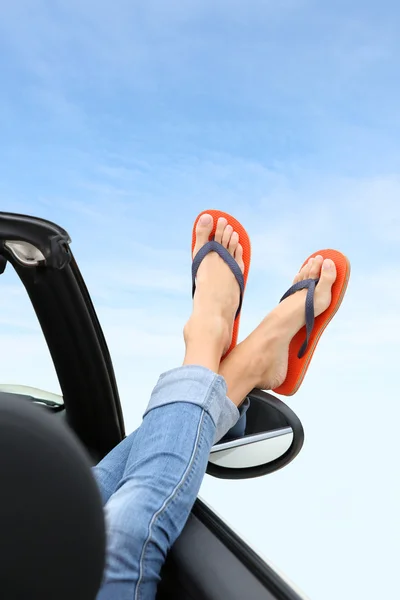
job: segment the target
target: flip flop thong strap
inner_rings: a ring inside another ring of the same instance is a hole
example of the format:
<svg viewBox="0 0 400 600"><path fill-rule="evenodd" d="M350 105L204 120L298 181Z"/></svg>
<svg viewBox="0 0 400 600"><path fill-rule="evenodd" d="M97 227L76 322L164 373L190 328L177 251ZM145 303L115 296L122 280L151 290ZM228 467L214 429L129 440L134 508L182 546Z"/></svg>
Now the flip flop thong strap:
<svg viewBox="0 0 400 600"><path fill-rule="evenodd" d="M192 297L194 296L196 288L196 276L201 263L210 252L216 252L224 261L230 269L235 277L240 288L240 297L239 306L235 318L237 318L240 313L242 305L244 290L244 279L243 274L238 264L226 248L219 243L213 240L205 244L199 251L193 260L192 267Z"/></svg>
<svg viewBox="0 0 400 600"><path fill-rule="evenodd" d="M305 304L306 338L298 353L298 358L302 358L305 354L308 347L310 336L314 327L315 318L314 313L314 300L315 288L319 280L320 279L307 279L296 283L283 295L280 301L281 302L298 291L307 288L307 294Z"/></svg>

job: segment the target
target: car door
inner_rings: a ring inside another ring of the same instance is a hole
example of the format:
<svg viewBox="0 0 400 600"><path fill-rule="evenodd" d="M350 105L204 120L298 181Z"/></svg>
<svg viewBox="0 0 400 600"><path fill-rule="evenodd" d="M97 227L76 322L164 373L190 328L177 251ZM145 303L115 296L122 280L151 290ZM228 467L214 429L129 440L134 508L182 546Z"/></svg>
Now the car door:
<svg viewBox="0 0 400 600"><path fill-rule="evenodd" d="M42 219L0 212L0 273L8 266L15 269L32 303L49 349L62 392L62 402L56 402L49 396L30 392L31 401L45 404L55 418L64 420L80 439L95 464L125 437L123 416L110 353L90 296L70 248L70 236L60 227ZM182 534L170 552L164 567L157 599L226 600L261 599L300 600L301 596L267 564L205 504L198 499ZM18 393L24 393L23 389L18 389ZM291 448L290 460L294 452Z"/></svg>

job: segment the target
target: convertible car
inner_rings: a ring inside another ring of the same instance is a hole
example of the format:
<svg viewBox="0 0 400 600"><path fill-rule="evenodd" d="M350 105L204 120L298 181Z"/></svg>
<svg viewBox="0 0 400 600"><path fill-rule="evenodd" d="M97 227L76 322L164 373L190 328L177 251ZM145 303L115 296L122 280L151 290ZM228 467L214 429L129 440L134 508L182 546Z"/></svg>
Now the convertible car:
<svg viewBox="0 0 400 600"><path fill-rule="evenodd" d="M57 477L72 477L69 482L90 477L90 464L95 464L125 437L123 415L111 358L105 338L88 291L70 248L71 239L64 229L46 220L17 214L0 213L0 275L6 268L14 268L25 288L35 311L52 357L62 392L61 396L7 382L7 373L1 372L0 409L7 412L19 403L27 407L32 423L30 433L43 422L53 436L59 436L59 461L67 460L61 450L69 444L76 443L82 450L82 458L76 450L76 469L65 468ZM304 597L256 553L201 500L197 501L183 532L173 547L164 566L156 599L193 600L300 600ZM277 398L260 390L254 390L250 395L245 434L238 438L215 445L210 454L207 473L215 478L242 479L265 476L285 466L297 456L303 446L304 434L301 422L289 407ZM26 594L29 589L28 575L22 576L30 560L20 542L15 550L21 576L10 581L11 566L6 574L4 543L0 566L0 587L7 580L7 592L2 588L1 597L12 599L34 597ZM43 533L38 563L44 560L49 576L58 577L62 572ZM66 518L75 493L71 488L71 500L56 514L49 505L40 517L44 533L47 518ZM94 600L92 588L85 585L71 599ZM83 531L85 541L92 532L85 530L87 519L83 507L77 526ZM97 547L97 556L104 557L104 534L92 541ZM60 591L56 598L66 597L65 584L60 580ZM2 456L2 472L14 458ZM92 556L86 556L87 571L93 571ZM62 565L63 570L70 569L69 578L75 577L73 565ZM46 492L37 479L36 485L38 497ZM92 509L102 515L101 508L94 497ZM36 516L24 511L20 519L32 519ZM58 462L55 454L49 461L49 468ZM1 435L8 431L3 417ZM3 521L8 517L0 505ZM52 484L50 473L46 485Z"/></svg>

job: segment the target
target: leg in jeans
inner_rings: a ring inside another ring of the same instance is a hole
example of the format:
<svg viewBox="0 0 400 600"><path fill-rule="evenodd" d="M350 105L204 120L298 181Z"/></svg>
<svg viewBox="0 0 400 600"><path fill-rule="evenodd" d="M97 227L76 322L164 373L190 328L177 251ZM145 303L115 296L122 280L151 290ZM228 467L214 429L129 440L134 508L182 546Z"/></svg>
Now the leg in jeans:
<svg viewBox="0 0 400 600"><path fill-rule="evenodd" d="M239 416L238 406L254 386L268 390L280 384L286 377L288 347L292 338L303 325L305 296L301 291L283 301L242 344L238 345L220 365L220 360L229 343L238 300L238 290L232 274L217 255L211 254L205 258L198 272L194 309L185 331L186 352L184 366L162 375L152 395L141 426L114 455L122 460L115 470L115 479L106 474L100 463L98 471L104 483L104 494L108 536L108 551L105 577L97 600L154 600L161 567L167 552L182 530L198 493L212 444L232 428ZM321 273L320 282L316 288L315 305L321 313L329 305L328 293L334 280L332 268L329 275ZM240 265L240 249L236 244L235 258ZM322 308L324 297L327 305Z"/></svg>
<svg viewBox="0 0 400 600"><path fill-rule="evenodd" d="M107 564L105 580L97 600L154 599L160 571L168 550L181 532L196 498L204 475L211 447L215 439L220 438L237 421L239 414L237 407L226 397L226 384L222 377L201 366L187 365L162 375L153 393L141 427L131 436L131 446L124 472L115 492L105 506L108 536Z"/></svg>
<svg viewBox="0 0 400 600"><path fill-rule="evenodd" d="M97 482L101 494L103 505L105 505L116 490L123 476L132 445L135 437L139 430L135 430L121 442L100 461L92 470Z"/></svg>
<svg viewBox="0 0 400 600"><path fill-rule="evenodd" d="M123 478L128 458L131 454L131 450L140 429L140 428L133 432L104 457L93 469L94 474L101 492L103 505L105 505L117 488ZM239 415L239 419L233 427L222 437L221 442L230 440L244 436L246 425L246 413L250 403L249 399L248 398L238 407ZM214 441L217 442L219 433Z"/></svg>
<svg viewBox="0 0 400 600"><path fill-rule="evenodd" d="M205 258L198 271L193 313L185 329L186 352L183 366L161 376L152 396L141 426L124 446L116 451L122 460L131 442L122 477L114 491L115 482L121 476L121 465L115 471L116 477L103 477L103 499L107 501L105 507L108 537L107 562L103 584L97 600L154 599L160 571L167 552L183 528L198 493L212 445L216 439L220 439L239 419L239 401L235 403L226 397L226 382L218 373L221 357L230 345L234 320L239 300L239 287L231 271L216 253L212 253ZM215 239L226 246L243 271L242 250L237 236L223 219L217 227ZM195 253L207 242L212 228L212 219L207 223L199 221Z"/></svg>

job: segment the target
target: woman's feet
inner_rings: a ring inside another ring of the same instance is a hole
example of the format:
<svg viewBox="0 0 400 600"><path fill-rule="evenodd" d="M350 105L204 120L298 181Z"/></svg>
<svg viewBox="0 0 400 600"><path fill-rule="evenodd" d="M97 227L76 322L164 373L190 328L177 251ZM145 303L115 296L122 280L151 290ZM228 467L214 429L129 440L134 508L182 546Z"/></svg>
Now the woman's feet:
<svg viewBox="0 0 400 600"><path fill-rule="evenodd" d="M221 364L219 373L224 376L228 386L228 396L238 406L253 388L266 389L275 389L281 385L287 376L289 345L292 339L305 324L305 301L307 290L300 290L284 300L266 317L250 336L237 346ZM320 279L315 290L314 303L315 317L327 310L331 302L331 290L336 277L336 268L334 262L328 259L324 261L323 256L312 257L295 277L294 283L307 279Z"/></svg>
<svg viewBox="0 0 400 600"><path fill-rule="evenodd" d="M204 258L197 272L196 285L192 314L184 329L184 337L186 345L186 352L184 364L196 364L204 366L218 373L221 358L231 343L233 326L240 299L240 291L237 281L228 266L214 251ZM239 240L239 234L230 226L225 218L219 218L214 239L225 247L237 262L242 272L244 271L243 250ZM196 229L196 242L193 254L193 258L197 253L208 241L213 228L213 219L211 215L204 214L199 220Z"/></svg>

